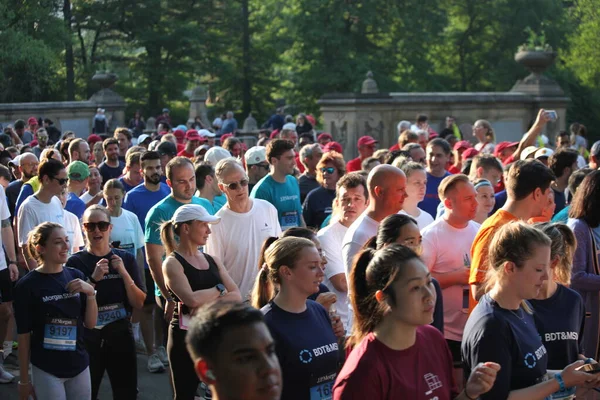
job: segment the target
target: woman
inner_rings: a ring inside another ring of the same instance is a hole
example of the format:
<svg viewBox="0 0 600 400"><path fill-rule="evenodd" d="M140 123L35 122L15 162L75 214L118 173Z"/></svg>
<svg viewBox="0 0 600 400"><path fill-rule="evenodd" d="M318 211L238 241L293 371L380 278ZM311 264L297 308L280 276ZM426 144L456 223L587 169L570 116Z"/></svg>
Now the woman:
<svg viewBox="0 0 600 400"><path fill-rule="evenodd" d="M585 384L589 380L596 384L600 378L577 370L584 362L578 361L567 366L560 372L553 374L546 380L548 357L547 350L543 344L536 327L530 304L525 301L537 297L543 284L549 277L548 273L551 255L551 239L537 228L520 221L514 221L502 226L495 234L489 247L489 262L490 268L486 280L487 293L482 296L470 316L464 329L462 352L466 372L470 371L479 363L485 360L497 362L501 367L494 385L482 399L515 399L542 400L558 391Z"/></svg>
<svg viewBox="0 0 600 400"><path fill-rule="evenodd" d="M494 189L492 185L488 180L484 179L480 179L474 183L475 189L477 193L478 206L475 218L473 220L478 223L481 224L487 219L495 206L495 202Z"/></svg>
<svg viewBox="0 0 600 400"><path fill-rule="evenodd" d="M353 333L347 345L354 348L336 380L333 390L333 399L436 399L443 400L454 399L476 399L493 385L499 367L494 363L479 364L474 370L463 392L458 396L452 373L453 365L450 353L443 335L431 326L436 296L429 271L410 248L396 244L391 244L378 250L366 249L356 259L350 278L350 298L354 311Z"/></svg>
<svg viewBox="0 0 600 400"><path fill-rule="evenodd" d="M337 339L327 312L323 306L306 298L319 291L319 283L323 280L322 258L313 242L304 238L286 237L275 241L265 252L265 265L258 274L252 297L252 303L257 304L256 298L271 298L268 304L258 304L265 316L265 320L276 343L276 350L281 366L283 381L283 390L281 398L288 400L322 398L328 398L338 370L339 351ZM279 291L275 294L275 285L279 286Z"/></svg>
<svg viewBox="0 0 600 400"><path fill-rule="evenodd" d="M599 348L600 302L600 271L598 255L600 232L600 171L596 170L586 176L577 190L572 203L567 224L575 234L577 246L573 259L573 269L571 279L571 288L578 292L582 297L585 305L586 316L583 347L590 358L598 359Z"/></svg>
<svg viewBox="0 0 600 400"><path fill-rule="evenodd" d="M307 195L303 205L303 216L307 227L319 229L324 221L332 212L332 206L336 193L336 185L339 180L346 172L345 164L342 154L333 151L324 153L316 167L317 174L316 178L320 186L310 191Z"/></svg>
<svg viewBox="0 0 600 400"><path fill-rule="evenodd" d="M491 125L488 121L484 120L477 120L473 127L473 132L475 137L477 138L478 142L474 147L478 152L482 153L493 154L495 147L495 134L493 129Z"/></svg>
<svg viewBox="0 0 600 400"><path fill-rule="evenodd" d="M400 167L406 175L407 181L406 188L407 196L400 212L402 214L408 215L416 220L419 230L422 230L434 221L433 217L429 213L422 210L417 206L425 197L427 181L427 176L425 168L422 164L412 161L409 162L405 163Z"/></svg>
<svg viewBox="0 0 600 400"><path fill-rule="evenodd" d="M70 257L66 265L82 272L90 284L95 287L98 298L98 319L95 328L86 329L84 338L87 349L90 355L90 370L92 385L92 398L96 400L103 376L106 371L110 380L114 399L128 399L135 398L137 391L137 369L135 345L130 320L133 309L142 309L146 294L135 258L128 253L110 246L110 238L113 228L110 215L107 209L98 205L93 205L84 212L82 219L87 241L86 248Z"/></svg>
<svg viewBox="0 0 600 400"><path fill-rule="evenodd" d="M103 196L102 187L102 179L101 175L97 166L91 165L89 168L90 174L87 185L87 191L80 196L80 198L86 205L88 207L94 204L98 204L102 200Z"/></svg>
<svg viewBox="0 0 600 400"><path fill-rule="evenodd" d="M93 158L94 162L95 165L99 165L103 162L104 158L103 144L101 140L98 142L94 143L92 153Z"/></svg>
<svg viewBox="0 0 600 400"><path fill-rule="evenodd" d="M300 113L297 117L296 122L296 132L298 136L299 136L304 133L308 133L312 131L313 130L313 126L312 125L308 120L305 114L304 113Z"/></svg>
<svg viewBox="0 0 600 400"><path fill-rule="evenodd" d="M19 400L28 400L29 396L33 396L40 400L66 399L70 400L91 399L89 359L83 340L84 326L90 328L95 327L98 312L94 287L84 281L85 277L80 271L63 266L69 254L69 243L67 234L60 224L46 222L37 226L28 235L27 249L39 266L19 280L15 288L15 296L14 307L17 326L20 376L19 387ZM30 361L32 365L32 380L29 379L29 365Z"/></svg>
<svg viewBox="0 0 600 400"><path fill-rule="evenodd" d="M211 232L209 225L220 222L220 218L212 216L200 205L188 204L179 207L171 219L161 225L161 239L165 246L167 257L163 263L163 271L166 286L177 305L170 321L167 348L175 400L193 400L199 383L193 364L185 345L185 337L191 316L198 307L215 300L242 301L239 290L220 261L200 251L199 247L204 246ZM175 242L174 233L179 237L179 244Z"/></svg>
<svg viewBox="0 0 600 400"><path fill-rule="evenodd" d="M230 152L231 156L235 158L240 158L243 156L242 151L243 153L243 149L242 142L238 139L233 137L228 137L224 142L223 144L223 148Z"/></svg>

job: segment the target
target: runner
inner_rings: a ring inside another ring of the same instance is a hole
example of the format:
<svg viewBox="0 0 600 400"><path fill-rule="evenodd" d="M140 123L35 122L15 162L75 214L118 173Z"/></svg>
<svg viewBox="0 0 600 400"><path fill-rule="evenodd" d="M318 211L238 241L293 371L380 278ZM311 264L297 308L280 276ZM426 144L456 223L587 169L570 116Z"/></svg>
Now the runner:
<svg viewBox="0 0 600 400"><path fill-rule="evenodd" d="M484 179L480 179L474 182L474 186L477 193L477 197L478 205L476 214L473 220L479 224L482 224L490 216L495 204L494 189L490 181Z"/></svg>
<svg viewBox="0 0 600 400"><path fill-rule="evenodd" d="M420 230L422 230L434 221L433 217L428 213L419 208L418 205L424 199L427 185L427 174L424 166L421 163L410 161L400 167L405 174L406 175L407 183L406 187L407 197L404 202L403 209L399 212L402 214L408 215L415 219Z"/></svg>
<svg viewBox="0 0 600 400"><path fill-rule="evenodd" d="M310 228L316 229L320 228L324 220L331 215L333 202L336 195L336 185L339 180L346 172L343 156L339 153L335 152L326 152L321 158L316 167L317 180L320 186L308 193L303 205L303 215L307 225Z"/></svg>

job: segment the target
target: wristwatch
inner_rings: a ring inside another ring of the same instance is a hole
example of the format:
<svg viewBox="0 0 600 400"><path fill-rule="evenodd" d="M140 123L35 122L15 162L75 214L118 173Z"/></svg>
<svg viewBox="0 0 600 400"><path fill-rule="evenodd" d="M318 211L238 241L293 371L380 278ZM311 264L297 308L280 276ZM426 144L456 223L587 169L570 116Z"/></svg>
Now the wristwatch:
<svg viewBox="0 0 600 400"><path fill-rule="evenodd" d="M18 267L17 261L9 261L8 265L17 265Z"/></svg>
<svg viewBox="0 0 600 400"><path fill-rule="evenodd" d="M220 292L220 297L225 295L227 292L227 290L223 284L218 284L214 287Z"/></svg>

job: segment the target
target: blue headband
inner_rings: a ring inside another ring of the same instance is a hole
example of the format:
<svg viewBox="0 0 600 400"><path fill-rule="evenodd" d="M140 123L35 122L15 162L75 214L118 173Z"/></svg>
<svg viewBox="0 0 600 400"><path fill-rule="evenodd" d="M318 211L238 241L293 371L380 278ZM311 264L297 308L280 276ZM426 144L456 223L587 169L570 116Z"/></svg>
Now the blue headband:
<svg viewBox="0 0 600 400"><path fill-rule="evenodd" d="M474 185L476 186L474 186L476 190L481 187L487 186L492 187L493 187L490 181L483 179L481 180Z"/></svg>

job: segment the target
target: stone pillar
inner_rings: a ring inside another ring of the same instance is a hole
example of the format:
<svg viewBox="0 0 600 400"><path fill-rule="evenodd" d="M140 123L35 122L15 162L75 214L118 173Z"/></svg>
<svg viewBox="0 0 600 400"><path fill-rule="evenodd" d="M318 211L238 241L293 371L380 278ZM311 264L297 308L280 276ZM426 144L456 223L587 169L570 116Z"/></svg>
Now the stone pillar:
<svg viewBox="0 0 600 400"><path fill-rule="evenodd" d="M104 108L106 111L106 115L109 120L109 125L108 130L111 134L117 127L126 125L125 114L126 104L123 98L117 93L110 88L118 79L117 75L113 73L103 71L99 71L92 77L92 81L96 82L101 85L102 89L90 97L89 101L95 103L96 107ZM91 115L89 120L93 120L94 115Z"/></svg>
<svg viewBox="0 0 600 400"><path fill-rule="evenodd" d="M198 84L192 91L190 98L190 106L188 122L188 126L194 121L196 117L200 117L202 122L205 126L210 127L212 122L208 118L206 104L207 97L207 93L206 89L202 86Z"/></svg>

